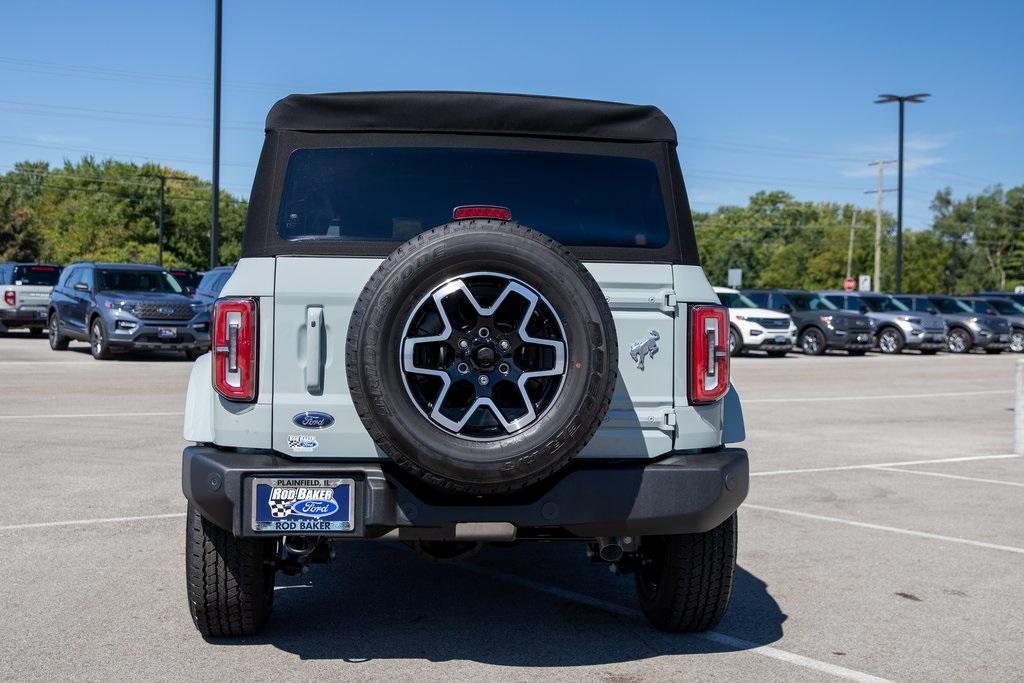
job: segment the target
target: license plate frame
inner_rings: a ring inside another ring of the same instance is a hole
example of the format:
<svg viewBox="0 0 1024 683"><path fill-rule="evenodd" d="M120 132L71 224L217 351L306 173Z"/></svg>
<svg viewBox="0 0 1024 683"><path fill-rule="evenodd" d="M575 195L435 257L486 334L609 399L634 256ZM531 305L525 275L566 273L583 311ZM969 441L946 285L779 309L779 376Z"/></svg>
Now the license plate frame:
<svg viewBox="0 0 1024 683"><path fill-rule="evenodd" d="M299 535L350 534L356 530L355 507L356 483L353 477L327 477L279 476L275 477L254 477L250 479L249 514L251 530L257 533ZM334 502L334 511L327 512L328 502ZM331 493L329 498L323 495L328 489ZM275 488L289 491L277 491L275 496ZM295 505L306 510L296 509Z"/></svg>
<svg viewBox="0 0 1024 683"><path fill-rule="evenodd" d="M162 340L176 340L178 337L178 332L177 328L171 327L159 327L157 333L158 338Z"/></svg>

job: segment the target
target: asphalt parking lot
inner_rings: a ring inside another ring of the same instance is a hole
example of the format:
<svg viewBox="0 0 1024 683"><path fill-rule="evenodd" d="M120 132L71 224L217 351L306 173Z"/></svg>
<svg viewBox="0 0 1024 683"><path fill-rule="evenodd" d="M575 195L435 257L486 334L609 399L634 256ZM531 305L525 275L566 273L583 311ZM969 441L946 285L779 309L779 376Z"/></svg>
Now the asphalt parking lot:
<svg viewBox="0 0 1024 683"><path fill-rule="evenodd" d="M93 362L83 343L54 354L45 340L14 334L0 340L0 450L5 494L0 501L0 679L276 679L322 676L345 680L593 679L615 681L676 678L914 680L1019 678L1024 668L1024 462L1011 454L1014 356L1007 355L741 358L733 362L734 381L743 401L753 477L748 502L740 511L739 567L731 608L716 632L703 636L666 635L649 628L635 608L632 580L587 563L578 544L552 544L488 550L468 563L430 564L400 546L367 543L342 545L336 561L299 578L280 578L271 625L260 638L204 643L188 617L183 580L184 506L179 477L183 399L190 365L179 357L132 356L109 362Z"/></svg>

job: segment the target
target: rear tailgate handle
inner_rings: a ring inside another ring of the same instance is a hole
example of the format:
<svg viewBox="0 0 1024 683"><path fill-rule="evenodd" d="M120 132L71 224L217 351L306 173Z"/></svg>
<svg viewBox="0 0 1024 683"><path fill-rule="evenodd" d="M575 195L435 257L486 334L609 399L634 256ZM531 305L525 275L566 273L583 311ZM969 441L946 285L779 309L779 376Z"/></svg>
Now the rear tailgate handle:
<svg viewBox="0 0 1024 683"><path fill-rule="evenodd" d="M305 381L307 390L312 393L320 393L323 388L323 368L324 364L323 339L325 332L323 324L323 308L319 306L308 307L306 313L306 352Z"/></svg>

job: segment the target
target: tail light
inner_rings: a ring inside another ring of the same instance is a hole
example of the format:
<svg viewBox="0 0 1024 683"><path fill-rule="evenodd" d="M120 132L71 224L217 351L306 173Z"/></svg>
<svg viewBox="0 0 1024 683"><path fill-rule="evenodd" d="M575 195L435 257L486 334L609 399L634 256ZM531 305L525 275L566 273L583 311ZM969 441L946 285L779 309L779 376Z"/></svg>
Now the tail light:
<svg viewBox="0 0 1024 683"><path fill-rule="evenodd" d="M729 387L729 372L730 368L728 347L729 333L728 313L725 307L710 305L698 305L691 308L690 323L691 370L690 389L690 399L693 404L704 404L713 402L724 396Z"/></svg>
<svg viewBox="0 0 1024 683"><path fill-rule="evenodd" d="M16 306L16 292L13 290L5 290L3 297L5 303L10 306Z"/></svg>
<svg viewBox="0 0 1024 683"><path fill-rule="evenodd" d="M478 219L494 219L502 221L511 221L511 211L507 207L484 205L469 205L465 206L458 206L453 211L453 220Z"/></svg>
<svg viewBox="0 0 1024 683"><path fill-rule="evenodd" d="M213 358L212 367L214 388L223 397L233 401L250 402L256 399L257 345L257 328L258 306L256 299L244 298L226 298L215 301L212 319L213 323L212 344Z"/></svg>

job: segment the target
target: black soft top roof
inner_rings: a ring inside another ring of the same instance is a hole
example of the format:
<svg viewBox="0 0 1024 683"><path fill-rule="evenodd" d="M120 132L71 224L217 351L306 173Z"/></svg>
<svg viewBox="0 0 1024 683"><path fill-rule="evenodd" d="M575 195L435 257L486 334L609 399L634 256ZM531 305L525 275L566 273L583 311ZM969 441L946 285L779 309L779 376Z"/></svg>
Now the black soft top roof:
<svg viewBox="0 0 1024 683"><path fill-rule="evenodd" d="M266 131L339 132L423 132L506 135L624 141L677 143L675 129L663 112L653 106L542 96L461 92L428 92L398 91L291 95L279 100L268 113Z"/></svg>

